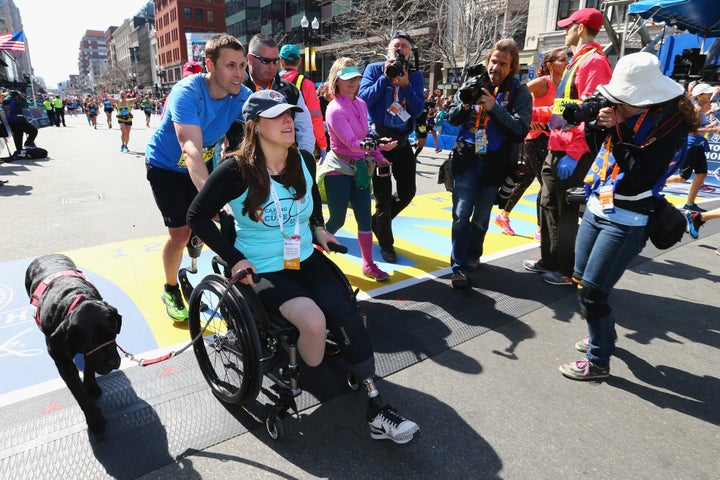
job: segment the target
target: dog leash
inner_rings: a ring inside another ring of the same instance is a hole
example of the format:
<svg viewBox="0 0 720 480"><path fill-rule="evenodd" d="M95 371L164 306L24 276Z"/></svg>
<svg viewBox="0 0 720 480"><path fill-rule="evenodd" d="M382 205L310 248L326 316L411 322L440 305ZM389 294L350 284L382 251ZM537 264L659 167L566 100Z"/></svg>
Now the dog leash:
<svg viewBox="0 0 720 480"><path fill-rule="evenodd" d="M177 351L172 351L158 357L149 359L138 358L133 354L123 349L120 345L116 343L117 349L121 351L125 357L139 364L139 366L144 367L165 361L184 352L198 341L204 334L210 322L215 316L231 288L234 284L248 275L252 275L255 279L255 273L245 268L239 272L229 280L227 287L221 296L219 301L201 330L196 336L192 338L190 342ZM114 341L106 343L108 344Z"/></svg>

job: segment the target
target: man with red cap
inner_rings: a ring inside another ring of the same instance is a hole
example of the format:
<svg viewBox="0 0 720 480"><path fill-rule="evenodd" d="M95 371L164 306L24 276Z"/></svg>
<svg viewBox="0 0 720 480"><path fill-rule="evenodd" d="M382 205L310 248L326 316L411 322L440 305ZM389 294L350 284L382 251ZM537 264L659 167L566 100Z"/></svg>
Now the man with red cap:
<svg viewBox="0 0 720 480"><path fill-rule="evenodd" d="M542 184L540 196L541 256L540 260L526 260L522 263L525 269L543 274L543 280L554 285L573 285L571 278L574 265L575 240L578 230L579 204L568 204L565 197L568 188L580 187L593 159L585 138L585 124L567 125L562 116L564 105L571 103L579 103L594 93L598 85L608 83L612 75L611 66L600 45L594 40L604 22L602 13L595 8L585 8L577 11L567 18L558 22L559 27L565 29L565 44L574 51L572 61L568 65L558 87L553 107L541 112L534 111L532 122L549 123L551 130L548 145L549 152L541 170Z"/></svg>

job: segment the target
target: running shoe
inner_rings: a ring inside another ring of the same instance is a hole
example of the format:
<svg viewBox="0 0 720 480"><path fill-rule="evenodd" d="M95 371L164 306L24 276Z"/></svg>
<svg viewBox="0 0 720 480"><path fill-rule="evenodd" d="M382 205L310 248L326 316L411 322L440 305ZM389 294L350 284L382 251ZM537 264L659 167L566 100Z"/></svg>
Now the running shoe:
<svg viewBox="0 0 720 480"><path fill-rule="evenodd" d="M511 227L509 218L506 218L499 214L494 217L494 223L500 227L503 233L509 236L514 236L515 234L514 230Z"/></svg>
<svg viewBox="0 0 720 480"><path fill-rule="evenodd" d="M386 405L372 418L369 410L368 421L370 430L371 438L378 440L389 439L398 444L405 444L411 441L415 434L419 432L419 428L417 424L401 416L395 409L388 405Z"/></svg>
<svg viewBox="0 0 720 480"><path fill-rule="evenodd" d="M550 271L541 265L541 260L532 260L528 259L523 261L523 266L526 270L537 273L545 273Z"/></svg>
<svg viewBox="0 0 720 480"><path fill-rule="evenodd" d="M699 189L700 192L707 193L711 193L715 192L716 189L714 187L707 185L703 184Z"/></svg>
<svg viewBox="0 0 720 480"><path fill-rule="evenodd" d="M701 219L701 212L689 212L685 212L687 224L687 232L696 240L699 236L699 228L705 223Z"/></svg>
<svg viewBox="0 0 720 480"><path fill-rule="evenodd" d="M450 282L452 287L455 289L460 289L464 288L468 286L468 279L466 275L462 272L458 271L452 273Z"/></svg>
<svg viewBox="0 0 720 480"><path fill-rule="evenodd" d="M534 234L534 240L537 241L541 241L542 238L541 233L542 232L536 231Z"/></svg>
<svg viewBox="0 0 720 480"><path fill-rule="evenodd" d="M388 273L383 271L374 263L363 267L362 272L364 276L375 280L378 282L386 281L389 277Z"/></svg>
<svg viewBox="0 0 720 480"><path fill-rule="evenodd" d="M695 212L704 212L708 211L700 207L695 203L691 203L693 204L685 204L683 208L685 210L687 210Z"/></svg>
<svg viewBox="0 0 720 480"><path fill-rule="evenodd" d="M570 286L574 285L572 278L563 275L559 272L547 272L542 275L542 280L551 285L564 286Z"/></svg>
<svg viewBox="0 0 720 480"><path fill-rule="evenodd" d="M560 366L559 369L563 376L570 379L582 381L597 380L605 379L609 377L609 367L602 368L594 364L587 359L581 359L581 360Z"/></svg>
<svg viewBox="0 0 720 480"><path fill-rule="evenodd" d="M184 303L181 293L179 289L171 291L164 291L161 298L166 307L167 314L176 322L185 322L188 318L188 311Z"/></svg>

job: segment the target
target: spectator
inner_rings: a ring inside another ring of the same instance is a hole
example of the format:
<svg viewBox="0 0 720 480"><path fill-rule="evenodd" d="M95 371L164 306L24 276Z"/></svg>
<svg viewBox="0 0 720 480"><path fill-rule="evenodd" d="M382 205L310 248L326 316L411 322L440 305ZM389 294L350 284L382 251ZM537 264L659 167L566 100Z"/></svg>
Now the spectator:
<svg viewBox="0 0 720 480"><path fill-rule="evenodd" d="M177 274L182 259L183 251L191 235L191 231L186 222L187 210L197 192L204 184L226 134L233 121L241 115L244 102L251 93L242 83L245 75L246 59L244 49L234 36L223 34L213 36L206 44L205 63L208 73L201 75L190 75L173 86L165 112L146 149L147 178L169 234L162 255L166 283L162 297L167 313L174 321L181 322L187 319L188 313L179 288Z"/></svg>
<svg viewBox="0 0 720 480"><path fill-rule="evenodd" d="M23 135L27 133L27 138L24 143L25 147L35 147L35 140L39 130L25 118L22 111L27 105L25 98L17 91L11 91L9 96L3 100L3 106L8 124L11 129L17 155L23 148Z"/></svg>
<svg viewBox="0 0 720 480"><path fill-rule="evenodd" d="M707 177L708 168L706 154L709 150L709 145L706 138L707 134L720 132L720 125L718 121L709 118L711 106L710 99L714 92L714 88L704 83L698 83L692 89L692 97L700 123L698 130L688 135L687 148L679 152L680 156L684 155L679 174L673 175L667 179L667 183L682 182L687 181L694 171L695 175L689 187L686 203L683 208L690 211L701 212L706 211L695 203L698 193L703 190L704 182ZM715 191L711 186L707 191Z"/></svg>
<svg viewBox="0 0 720 480"><path fill-rule="evenodd" d="M272 90L264 90L251 94L242 110L245 122L244 140L240 149L222 163L212 174L193 202L188 213L188 222L199 236L231 266L233 275L243 271L261 273L260 283L255 284L250 274L239 281L255 288L266 312L284 317L299 330L298 351L304 362L311 367L319 365L324 357L327 329L345 341L340 342L347 363L351 371L365 389L368 397L367 416L371 439L389 439L399 444L410 442L419 429L415 423L404 418L382 400L374 381L375 371L374 355L368 332L363 326L356 301L348 295L344 285L312 244L313 230L318 243L328 252L328 243L337 241L324 227L318 188L314 180L315 162L311 154L303 152L296 147L292 112L301 113L301 107L284 102L284 96ZM236 238L234 242L228 241L211 220L226 203L230 205L235 218ZM291 241L282 233L295 231ZM257 221L264 216L273 217L274 221Z"/></svg>
<svg viewBox="0 0 720 480"><path fill-rule="evenodd" d="M427 127L427 122L429 114L434 106L434 102L430 96L430 92L428 89L424 89L424 105L421 114L416 118L415 127L415 132L416 142L414 146L414 155L416 163L420 163L418 159L418 155L423 149L426 142L428 132Z"/></svg>
<svg viewBox="0 0 720 480"><path fill-rule="evenodd" d="M568 63L568 57L567 50L563 47L554 50L544 55L543 64L539 73L539 77L529 81L527 85L533 97L533 120L530 125L530 130L524 142L523 148L525 164L532 170L533 175L515 185L510 196L506 201L501 211L494 219L494 223L500 227L504 234L513 236L515 233L510 224L509 214L536 177L542 184L541 169L542 164L547 154L547 149L549 130L546 123L535 121L542 112L552 108L558 85ZM540 240L541 236L539 224L539 194L536 202L538 225L534 240Z"/></svg>
<svg viewBox="0 0 720 480"><path fill-rule="evenodd" d="M256 34L251 39L248 46L248 74L245 79L245 85L253 92L263 89L270 89L278 91L284 95L288 103L300 106L304 110L296 115L294 120L296 137L299 148L312 154L316 142L311 117L304 100L298 89L290 82L280 77L278 73L279 51L277 44L271 37L261 34ZM228 135L229 151L237 148L242 137L242 126L237 121Z"/></svg>
<svg viewBox="0 0 720 480"><path fill-rule="evenodd" d="M588 174L590 194L577 238L573 280L578 284L577 293L581 312L587 323L588 337L577 342L576 349L587 354L585 358L559 367L561 374L572 380L595 380L608 378L610 369L610 358L614 351L616 338L615 318L608 301L611 291L630 263L643 250L648 238L647 217L663 199L660 194L666 178L677 166L676 150L682 148L688 133L696 128L699 123L692 106L681 86L662 74L657 56L642 52L624 56L619 60L609 84L598 86L600 93L615 105L598 111L597 125L608 130L587 129L588 141L598 153Z"/></svg>
<svg viewBox="0 0 720 480"><path fill-rule="evenodd" d="M319 170L319 180L325 189L330 216L326 226L329 233L334 234L344 225L348 204L352 207L358 227L358 242L362 258L362 274L377 281L388 280L388 274L380 269L373 261L373 234L371 228L371 199L370 178L366 173L374 169L375 165L387 165L388 163L380 153L380 149L389 150L397 146L397 140L367 148L363 143L369 131L367 123L367 105L357 96L360 74L356 64L352 59L344 57L335 61L330 70L328 83L330 92L334 97L327 108L327 124L330 137L331 150Z"/></svg>
<svg viewBox="0 0 720 480"><path fill-rule="evenodd" d="M451 284L453 288L466 288L469 283L466 273L478 267L483 250L483 243L489 224L491 211L497 197L499 186L519 156L520 144L528 133L532 111L532 97L527 87L514 78L520 68L518 47L513 39L500 39L492 48L487 58L487 65L491 85L476 93L474 103L465 103L467 88L475 79L469 79L455 95L455 101L448 114L449 123L462 126L453 151L452 161L453 183L452 198L453 202L452 215Z"/></svg>
<svg viewBox="0 0 720 480"><path fill-rule="evenodd" d="M424 80L422 72L411 67L413 40L407 32L398 31L393 34L388 46L386 61L369 64L365 69L358 96L367 104L370 122L375 133L380 137L391 138L398 141L398 147L382 153L391 164L392 176L395 180L397 191L393 196L391 178L387 176L374 176L373 181L373 189L375 197L375 212L372 218L372 229L380 245L383 259L391 264L397 262L392 229L392 221L414 198L416 190L416 165L413 151L408 141L408 136L413 132L416 118L421 114L424 107ZM399 70L395 64L399 52L407 61Z"/></svg>
<svg viewBox="0 0 720 480"><path fill-rule="evenodd" d="M313 132L315 139L315 143L321 161L324 160L327 150L327 142L323 123L324 115L321 110L319 99L314 84L311 79L297 72L302 60L298 47L291 44L283 46L280 50L280 63L283 70L279 75L284 79L292 83L300 92L310 114L313 127Z"/></svg>
<svg viewBox="0 0 720 480"><path fill-rule="evenodd" d="M612 73L609 61L604 54L601 45L593 41L603 24L603 14L595 8L585 8L575 12L568 18L558 22L558 26L565 29L565 43L573 52L573 57L558 86L551 118L539 121L544 123L549 119L551 131L548 142L549 153L545 160L541 170L542 183L540 196L541 256L540 260L524 260L523 267L530 271L542 273L545 282L555 285L573 285L571 278L574 262L575 243L578 227L579 205L567 203L565 197L568 188L580 187L593 158L585 139L584 123L570 128L562 118L563 104L578 103L595 92L597 85L608 83Z"/></svg>

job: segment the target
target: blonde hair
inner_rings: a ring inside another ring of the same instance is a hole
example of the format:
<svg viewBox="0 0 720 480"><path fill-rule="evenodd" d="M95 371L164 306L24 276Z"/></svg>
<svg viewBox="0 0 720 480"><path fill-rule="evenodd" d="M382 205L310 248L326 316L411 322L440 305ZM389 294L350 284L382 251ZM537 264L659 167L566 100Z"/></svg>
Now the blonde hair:
<svg viewBox="0 0 720 480"><path fill-rule="evenodd" d="M336 83L338 76L344 67L355 66L357 67L357 63L351 58L347 57L341 57L336 60L331 67L328 75L328 79L327 84L329 93L335 96L336 94Z"/></svg>

